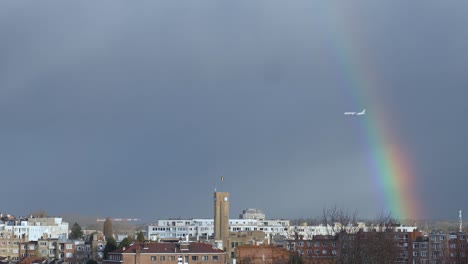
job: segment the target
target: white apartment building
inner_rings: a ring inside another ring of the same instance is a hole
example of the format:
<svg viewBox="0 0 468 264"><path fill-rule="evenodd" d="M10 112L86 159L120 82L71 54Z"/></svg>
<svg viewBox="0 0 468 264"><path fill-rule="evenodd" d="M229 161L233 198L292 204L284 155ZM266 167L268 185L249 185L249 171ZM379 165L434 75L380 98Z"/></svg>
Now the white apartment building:
<svg viewBox="0 0 468 264"><path fill-rule="evenodd" d="M340 232L344 231L347 233L357 233L360 229L364 232L369 232L374 230L379 231L383 231L387 228L384 227L371 225L372 226L368 226L363 222L359 222L354 225L348 225L344 226L339 223L335 223L334 225L324 225L310 226L304 225L296 226L292 226L288 229L288 233L287 237L291 239L295 237L296 234L304 239L313 239L314 236L319 235L335 235ZM391 227L393 231L398 232L412 232L418 229L416 226L405 226L401 225Z"/></svg>
<svg viewBox="0 0 468 264"><path fill-rule="evenodd" d="M160 238L183 238L187 237L198 240L203 239L207 239L214 236L214 219L189 219L183 220L179 219L177 220L158 220L155 225L149 225L147 228L147 235L149 240L156 240ZM260 221L256 219L229 219L230 231L236 232L241 231L264 231L267 239L271 235L286 235L290 223L289 220L266 220Z"/></svg>
<svg viewBox="0 0 468 264"><path fill-rule="evenodd" d="M42 238L50 238L55 239L64 240L68 239L68 222L62 222L62 218L30 218L26 220L22 220L16 225L0 224L0 234L11 235L18 238L24 238L28 241L36 241Z"/></svg>
<svg viewBox="0 0 468 264"><path fill-rule="evenodd" d="M256 219L261 221L265 220L265 214L262 210L258 209L254 209L250 208L252 209L247 209L243 210L241 214L239 216L240 219Z"/></svg>
<svg viewBox="0 0 468 264"><path fill-rule="evenodd" d="M379 227L367 226L363 222L359 222L355 225L344 226L338 223L331 225L323 225L309 226L305 225L291 226L289 220L265 220L261 221L256 219L229 219L230 231L234 232L247 231L263 231L265 234L265 240L274 236L283 236L287 239L293 239L297 235L303 237L303 239L312 239L317 235L334 235L342 231L349 233L355 233L360 230L367 232L375 229L379 231ZM159 239L166 239L170 238L175 239L186 239L186 237L197 240L204 239L208 239L214 236L214 219L187 219L185 220L179 219L177 220L158 220L155 225L149 225L147 228L148 239L155 241ZM412 232L418 228L414 226L398 226L392 228L397 232Z"/></svg>

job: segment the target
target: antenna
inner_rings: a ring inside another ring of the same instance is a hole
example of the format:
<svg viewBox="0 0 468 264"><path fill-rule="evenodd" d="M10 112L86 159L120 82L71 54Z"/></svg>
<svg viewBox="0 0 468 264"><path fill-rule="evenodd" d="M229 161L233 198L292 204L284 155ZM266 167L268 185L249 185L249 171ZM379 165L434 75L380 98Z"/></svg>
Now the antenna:
<svg viewBox="0 0 468 264"><path fill-rule="evenodd" d="M462 230L462 210L459 210L459 231L461 234Z"/></svg>

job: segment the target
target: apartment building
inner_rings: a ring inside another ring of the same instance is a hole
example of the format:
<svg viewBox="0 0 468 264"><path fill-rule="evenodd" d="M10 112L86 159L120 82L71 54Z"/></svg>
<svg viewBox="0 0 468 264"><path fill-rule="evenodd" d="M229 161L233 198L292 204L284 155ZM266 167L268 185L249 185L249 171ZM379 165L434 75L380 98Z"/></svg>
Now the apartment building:
<svg viewBox="0 0 468 264"><path fill-rule="evenodd" d="M235 257L235 251L237 246L248 245L268 245L268 239L266 239L263 231L239 231L237 232L230 232L229 236L226 239L225 251L226 251L228 259L231 259Z"/></svg>
<svg viewBox="0 0 468 264"><path fill-rule="evenodd" d="M412 263L418 263L425 264L429 263L429 238L426 236L420 236L415 238L412 244Z"/></svg>
<svg viewBox="0 0 468 264"><path fill-rule="evenodd" d="M7 233L0 233L0 256L13 261L18 260L19 256L19 246L21 242L25 242L23 241L25 240Z"/></svg>
<svg viewBox="0 0 468 264"><path fill-rule="evenodd" d="M155 225L151 225L147 226L147 236L149 240L156 241L159 239L176 239L185 238L187 235L191 240L200 241L214 238L214 219L179 219L177 220L158 220ZM229 219L229 232L252 231L263 231L265 234L265 239L274 235L288 235L290 220L266 220L260 221L256 219Z"/></svg>
<svg viewBox="0 0 468 264"><path fill-rule="evenodd" d="M334 259L337 254L339 249L338 242L338 237L330 235L319 235L311 239L305 239L301 236L293 240L286 240L285 246L288 251L297 252L301 255L308 259Z"/></svg>
<svg viewBox="0 0 468 264"><path fill-rule="evenodd" d="M62 221L62 218L55 217L51 218L35 218L15 219L11 219L7 221L0 222L0 237L8 235L18 238L23 238L29 241L37 241L37 240L45 237L58 239L65 240L68 238L68 223Z"/></svg>
<svg viewBox="0 0 468 264"><path fill-rule="evenodd" d="M241 214L239 216L240 219L256 219L260 221L266 220L265 219L265 214L262 210L258 209L254 209L250 208L252 209L247 209L243 210Z"/></svg>
<svg viewBox="0 0 468 264"><path fill-rule="evenodd" d="M468 244L467 237L468 236L463 233L460 232L456 233L452 233L448 235L448 263L467 264L468 262Z"/></svg>

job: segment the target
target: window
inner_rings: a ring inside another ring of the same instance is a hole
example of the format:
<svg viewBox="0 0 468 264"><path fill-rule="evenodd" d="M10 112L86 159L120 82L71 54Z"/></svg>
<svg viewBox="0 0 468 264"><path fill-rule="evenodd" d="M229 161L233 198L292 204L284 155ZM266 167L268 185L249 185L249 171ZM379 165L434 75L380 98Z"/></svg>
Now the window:
<svg viewBox="0 0 468 264"><path fill-rule="evenodd" d="M195 261L199 260L198 259L198 256L192 256L192 260Z"/></svg>
<svg viewBox="0 0 468 264"><path fill-rule="evenodd" d="M176 261L175 256L169 256L169 261L175 261L175 259Z"/></svg>
<svg viewBox="0 0 468 264"><path fill-rule="evenodd" d="M73 253L66 253L66 258L73 258Z"/></svg>
<svg viewBox="0 0 468 264"><path fill-rule="evenodd" d="M160 256L160 261L165 261L165 256Z"/></svg>
<svg viewBox="0 0 468 264"><path fill-rule="evenodd" d="M73 245L71 244L66 244L66 249L73 249Z"/></svg>
<svg viewBox="0 0 468 264"><path fill-rule="evenodd" d="M317 247L321 246L320 245L320 243L319 242L315 242L314 246Z"/></svg>
<svg viewBox="0 0 468 264"><path fill-rule="evenodd" d="M209 260L208 256L202 256L202 260L204 261L208 261Z"/></svg>
<svg viewBox="0 0 468 264"><path fill-rule="evenodd" d="M322 250L322 254L325 254L323 255L327 254L327 250Z"/></svg>
<svg viewBox="0 0 468 264"><path fill-rule="evenodd" d="M212 256L212 260L215 261L219 260L218 259L218 256Z"/></svg>
<svg viewBox="0 0 468 264"><path fill-rule="evenodd" d="M151 261L157 261L157 257L155 256L151 256Z"/></svg>
<svg viewBox="0 0 468 264"><path fill-rule="evenodd" d="M324 241L322 244L323 247L326 247L327 245L326 241L325 243Z"/></svg>
<svg viewBox="0 0 468 264"><path fill-rule="evenodd" d="M332 250L332 255L336 255L336 250Z"/></svg>

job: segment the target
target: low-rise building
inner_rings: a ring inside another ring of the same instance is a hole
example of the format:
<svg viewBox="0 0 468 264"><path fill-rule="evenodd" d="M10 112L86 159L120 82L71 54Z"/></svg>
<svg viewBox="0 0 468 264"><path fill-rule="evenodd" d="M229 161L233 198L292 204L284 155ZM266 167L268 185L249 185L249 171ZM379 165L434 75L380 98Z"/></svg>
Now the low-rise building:
<svg viewBox="0 0 468 264"><path fill-rule="evenodd" d="M225 252L214 247L210 244L194 242L189 243L187 242L172 243L162 242L153 242L149 243L135 243L129 246L109 253L107 259L102 262L106 264L114 264L118 263L127 264L150 264L162 262L166 264L184 264L193 263L216 264L226 264L226 254Z"/></svg>

